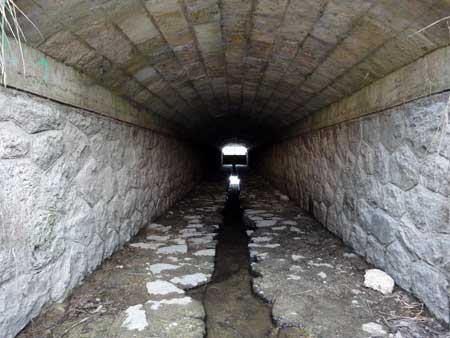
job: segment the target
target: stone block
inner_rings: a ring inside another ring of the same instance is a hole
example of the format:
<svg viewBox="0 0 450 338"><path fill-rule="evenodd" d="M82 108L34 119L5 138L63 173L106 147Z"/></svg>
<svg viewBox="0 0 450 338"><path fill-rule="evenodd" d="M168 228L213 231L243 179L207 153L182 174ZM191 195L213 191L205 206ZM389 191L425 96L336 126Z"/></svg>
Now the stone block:
<svg viewBox="0 0 450 338"><path fill-rule="evenodd" d="M64 147L63 138L60 131L49 131L37 134L33 139L30 154L31 159L44 171L51 167L55 162L64 152Z"/></svg>
<svg viewBox="0 0 450 338"><path fill-rule="evenodd" d="M128 16L119 22L118 25L121 29L128 37L134 44L138 45L147 41L159 35L159 33L155 26L154 26L146 12L141 10Z"/></svg>
<svg viewBox="0 0 450 338"><path fill-rule="evenodd" d="M385 252L386 248L377 241L375 237L371 236L368 236L367 240L366 257L369 263L370 263L377 267L382 268L386 266L385 257Z"/></svg>
<svg viewBox="0 0 450 338"><path fill-rule="evenodd" d="M28 154L30 146L30 139L28 135L20 128L12 122L0 122L0 159L12 159L24 157Z"/></svg>
<svg viewBox="0 0 450 338"><path fill-rule="evenodd" d="M61 111L55 108L53 104L49 101L39 100L33 99L33 100L19 96L10 107L12 117L17 124L27 132L31 134L49 130L59 129L63 129L65 122L65 118Z"/></svg>
<svg viewBox="0 0 450 338"><path fill-rule="evenodd" d="M380 127L380 139L382 143L390 152L394 152L398 147L402 145L403 138L405 137L405 125L404 112L399 108L394 108L394 109L381 113L379 117Z"/></svg>
<svg viewBox="0 0 450 338"><path fill-rule="evenodd" d="M388 183L382 187L380 202L381 207L391 216L395 218L401 218L406 211L405 202L405 192L399 188L393 185Z"/></svg>
<svg viewBox="0 0 450 338"><path fill-rule="evenodd" d="M395 242L388 246L386 250L386 272L390 274L395 280L397 284L406 290L411 290L411 273L412 264L414 259L411 255L406 249L399 241L395 241Z"/></svg>
<svg viewBox="0 0 450 338"><path fill-rule="evenodd" d="M412 189L418 183L419 179L419 162L414 154L407 145L400 146L394 153L390 159L389 166L391 182L392 183L405 191Z"/></svg>
<svg viewBox="0 0 450 338"><path fill-rule="evenodd" d="M351 236L350 237L350 241L351 245L355 251L358 255L364 256L366 255L367 241L367 235L365 231L360 227L358 225L354 224L352 228Z"/></svg>
<svg viewBox="0 0 450 338"><path fill-rule="evenodd" d="M418 185L417 187L407 192L405 196L407 213L405 216L414 226L423 231L450 234L449 213L449 209L448 198L436 193L430 191L421 185Z"/></svg>
<svg viewBox="0 0 450 338"><path fill-rule="evenodd" d="M382 210L380 209L374 209L370 214L370 222L367 227L367 232L375 237L378 241L384 245L388 245L394 241L396 233L402 228L402 224L391 217Z"/></svg>
<svg viewBox="0 0 450 338"><path fill-rule="evenodd" d="M412 267L412 290L427 306L430 311L437 317L446 322L450 322L450 311L449 296L448 292L449 288L449 284L444 275L424 262L415 262Z"/></svg>

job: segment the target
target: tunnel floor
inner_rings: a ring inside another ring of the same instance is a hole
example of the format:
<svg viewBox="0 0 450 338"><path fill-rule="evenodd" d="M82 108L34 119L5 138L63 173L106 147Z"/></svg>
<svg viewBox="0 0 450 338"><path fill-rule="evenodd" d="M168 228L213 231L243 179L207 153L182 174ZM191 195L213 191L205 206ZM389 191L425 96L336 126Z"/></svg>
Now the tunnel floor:
<svg viewBox="0 0 450 338"><path fill-rule="evenodd" d="M397 286L392 294L385 295L363 286L365 270L372 268L303 210L295 206L287 197L271 187L265 179L242 170L241 212L224 211L226 172L202 184L155 222L148 225L127 245L107 260L79 286L65 302L50 306L24 329L18 338L147 338L151 337L168 338L239 338L289 337L308 338L367 338L371 337L422 338L450 338L448 329L432 318L421 303Z"/></svg>
<svg viewBox="0 0 450 338"><path fill-rule="evenodd" d="M207 337L212 338L245 337L251 338L268 337L273 333L274 329L271 319L271 307L252 292L251 283L250 262L248 248L248 238L245 231L243 213L238 200L227 203L223 211L223 222L219 230L215 269L212 279L205 289L196 289L192 296L203 301L207 315L206 321L207 331Z"/></svg>

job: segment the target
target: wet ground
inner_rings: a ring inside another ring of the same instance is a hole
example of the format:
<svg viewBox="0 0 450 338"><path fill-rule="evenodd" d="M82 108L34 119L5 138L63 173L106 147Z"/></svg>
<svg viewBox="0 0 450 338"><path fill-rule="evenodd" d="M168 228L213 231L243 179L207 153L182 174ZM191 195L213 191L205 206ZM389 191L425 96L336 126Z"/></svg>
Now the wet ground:
<svg viewBox="0 0 450 338"><path fill-rule="evenodd" d="M269 337L273 331L273 327L271 319L271 307L253 294L251 284L250 263L248 249L248 238L245 232L242 216L243 212L240 207L239 200L228 202L223 212L224 220L219 233L215 269L212 280L205 289L196 290L194 298L201 299L204 303L207 316L207 338L235 338L239 337L254 338Z"/></svg>
<svg viewBox="0 0 450 338"><path fill-rule="evenodd" d="M17 337L24 338L180 338L265 338L366 338L373 337L418 338L450 338L448 330L431 317L422 304L399 288L387 296L363 286L364 272L371 267L306 213L268 185L267 180L242 172L241 203L224 210L226 175L220 175L196 188L189 196L178 203L166 214L153 223L149 222L132 242L112 256L62 303L50 306Z"/></svg>

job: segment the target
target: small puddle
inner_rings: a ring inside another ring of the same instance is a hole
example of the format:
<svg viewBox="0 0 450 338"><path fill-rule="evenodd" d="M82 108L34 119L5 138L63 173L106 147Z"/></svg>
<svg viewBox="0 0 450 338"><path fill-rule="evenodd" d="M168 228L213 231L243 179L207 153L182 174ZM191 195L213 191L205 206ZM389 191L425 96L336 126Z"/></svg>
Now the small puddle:
<svg viewBox="0 0 450 338"><path fill-rule="evenodd" d="M255 296L252 291L251 286L250 260L248 250L248 241L245 231L239 201L229 202L224 210L224 221L219 231L218 244L216 250L216 259L215 270L211 282L204 288L191 291L191 296L202 301L205 306L207 317L207 338L236 338L240 337L253 338L271 337L274 330L271 317L271 306Z"/></svg>

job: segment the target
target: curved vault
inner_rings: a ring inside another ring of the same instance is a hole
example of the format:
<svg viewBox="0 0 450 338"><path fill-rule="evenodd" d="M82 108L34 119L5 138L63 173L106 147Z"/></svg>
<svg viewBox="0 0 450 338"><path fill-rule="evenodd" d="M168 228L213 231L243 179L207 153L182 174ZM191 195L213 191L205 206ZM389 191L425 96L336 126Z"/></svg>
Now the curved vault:
<svg viewBox="0 0 450 338"><path fill-rule="evenodd" d="M448 43L449 33L445 24L436 25L422 33L412 34L419 29L447 15L450 11L450 2L443 0L171 0L17 0L18 4L42 32L43 39L29 23L22 22L29 44L60 61L89 75L99 82L135 102L186 127L192 132L203 135L212 143L231 137L237 137L252 142L271 135L298 120L348 95L395 70Z"/></svg>

